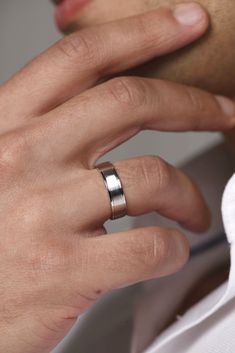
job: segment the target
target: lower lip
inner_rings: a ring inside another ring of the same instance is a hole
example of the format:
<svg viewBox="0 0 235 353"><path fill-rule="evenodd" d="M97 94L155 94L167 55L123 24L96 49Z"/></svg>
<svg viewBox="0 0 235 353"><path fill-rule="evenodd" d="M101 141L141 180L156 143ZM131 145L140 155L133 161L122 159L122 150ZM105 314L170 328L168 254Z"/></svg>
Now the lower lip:
<svg viewBox="0 0 235 353"><path fill-rule="evenodd" d="M68 26L77 16L84 8L87 5L92 1L90 0L62 0L62 2L57 6L55 16L58 27L62 29Z"/></svg>

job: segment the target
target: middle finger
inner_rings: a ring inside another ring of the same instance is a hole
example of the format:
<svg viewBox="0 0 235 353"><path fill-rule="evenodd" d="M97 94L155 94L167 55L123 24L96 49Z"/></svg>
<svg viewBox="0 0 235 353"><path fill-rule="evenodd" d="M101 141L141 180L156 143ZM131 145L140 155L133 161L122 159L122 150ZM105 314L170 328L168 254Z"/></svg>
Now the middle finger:
<svg viewBox="0 0 235 353"><path fill-rule="evenodd" d="M38 123L42 125L45 139L43 143L44 147L49 144L55 159L62 160L73 160L78 156L89 168L93 168L97 160L104 154L125 141L142 130L147 129L165 131L175 131L206 130L211 131L231 129L235 123L235 104L226 98L213 95L198 89L170 82L143 78L126 77L113 79L78 96L44 116Z"/></svg>

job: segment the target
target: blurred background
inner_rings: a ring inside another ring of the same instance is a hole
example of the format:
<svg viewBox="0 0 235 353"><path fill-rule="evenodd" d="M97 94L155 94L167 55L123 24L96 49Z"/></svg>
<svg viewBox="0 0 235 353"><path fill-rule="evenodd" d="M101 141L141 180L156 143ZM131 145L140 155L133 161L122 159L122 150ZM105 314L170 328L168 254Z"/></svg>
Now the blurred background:
<svg viewBox="0 0 235 353"><path fill-rule="evenodd" d="M0 84L6 80L26 63L57 40L62 37L55 27L53 17L53 7L48 0L6 0L0 2ZM152 154L159 155L174 165L178 165L184 162L208 147L216 143L220 138L219 134L199 133L186 133L182 134L168 133L145 132L140 134L124 145L114 151L104 158L106 160L114 160L127 158L145 154ZM106 228L110 231L119 230L130 227L134 221L127 217L117 222L109 222ZM57 353L61 350L59 348L53 353ZM75 348L74 352L78 350Z"/></svg>

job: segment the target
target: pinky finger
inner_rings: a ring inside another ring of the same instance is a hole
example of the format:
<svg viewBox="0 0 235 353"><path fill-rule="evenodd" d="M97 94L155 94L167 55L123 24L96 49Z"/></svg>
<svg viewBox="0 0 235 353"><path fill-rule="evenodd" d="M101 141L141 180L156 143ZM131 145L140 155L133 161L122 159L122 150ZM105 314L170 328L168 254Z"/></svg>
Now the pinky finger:
<svg viewBox="0 0 235 353"><path fill-rule="evenodd" d="M105 235L87 240L89 248L89 258L93 260L89 264L89 268L86 280L88 280L91 286L100 287L100 290L105 291L123 287L145 280L166 276L178 271L188 260L189 252L189 247L186 239L177 229L165 229L157 227L150 227L148 228L140 228L110 235ZM94 282L94 272L96 275Z"/></svg>

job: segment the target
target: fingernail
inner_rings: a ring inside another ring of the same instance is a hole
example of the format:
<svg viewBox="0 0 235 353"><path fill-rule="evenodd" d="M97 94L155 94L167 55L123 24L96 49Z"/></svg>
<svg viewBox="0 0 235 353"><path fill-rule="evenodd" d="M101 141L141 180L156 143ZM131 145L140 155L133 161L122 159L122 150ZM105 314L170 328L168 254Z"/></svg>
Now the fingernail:
<svg viewBox="0 0 235 353"><path fill-rule="evenodd" d="M234 116L235 118L235 103L231 100L229 98L222 96L218 95L214 97L217 99L217 100L219 104L221 109L224 113L226 115L232 117Z"/></svg>
<svg viewBox="0 0 235 353"><path fill-rule="evenodd" d="M205 12L202 7L198 4L194 3L183 3L185 4L180 4L176 5L173 14L177 21L182 25L187 26L191 26L195 25L200 22L204 17L205 19Z"/></svg>

